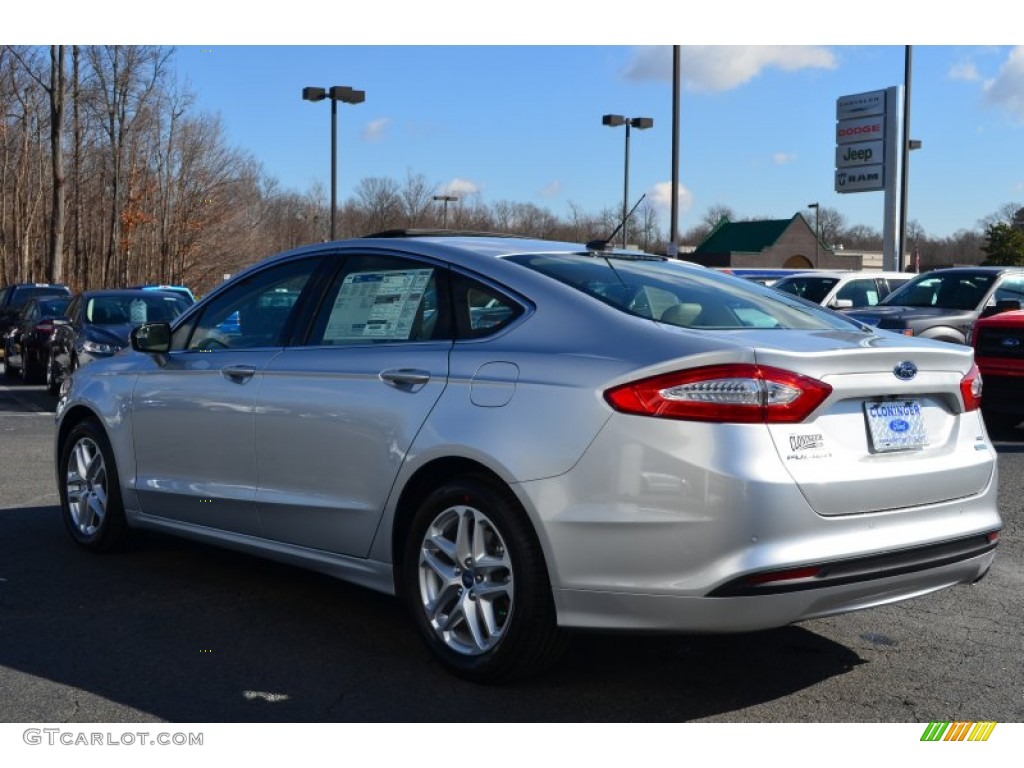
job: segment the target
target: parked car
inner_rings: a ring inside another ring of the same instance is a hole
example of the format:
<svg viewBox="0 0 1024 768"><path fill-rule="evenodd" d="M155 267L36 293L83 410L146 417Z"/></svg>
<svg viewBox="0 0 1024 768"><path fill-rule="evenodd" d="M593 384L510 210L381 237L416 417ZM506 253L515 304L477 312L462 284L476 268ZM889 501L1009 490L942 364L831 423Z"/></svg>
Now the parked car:
<svg viewBox="0 0 1024 768"><path fill-rule="evenodd" d="M70 290L66 285L41 283L20 283L6 286L0 290L0 339L4 338L24 304L31 298L46 296L70 296ZM0 352L4 345L0 344Z"/></svg>
<svg viewBox="0 0 1024 768"><path fill-rule="evenodd" d="M1008 311L977 320L971 338L975 353L975 360L983 376L984 387L983 414L990 427L998 429L1017 426L1024 417L1024 311Z"/></svg>
<svg viewBox="0 0 1024 768"><path fill-rule="evenodd" d="M12 377L19 374L28 384L40 383L43 379L49 354L51 337L54 329L54 319L62 316L70 302L70 298L63 296L32 298L22 308L14 323L4 339L5 361L5 374Z"/></svg>
<svg viewBox="0 0 1024 768"><path fill-rule="evenodd" d="M875 306L894 290L915 276L909 273L890 272L842 271L803 272L780 278L771 285L775 288L832 309L849 309Z"/></svg>
<svg viewBox="0 0 1024 768"><path fill-rule="evenodd" d="M144 285L131 286L136 289L162 291L175 293L185 298L189 305L195 303L195 297L192 291L185 286L171 285L148 284Z"/></svg>
<svg viewBox="0 0 1024 768"><path fill-rule="evenodd" d="M896 290L872 308L847 311L848 316L878 328L904 334L966 345L972 327L979 318L1011 308L1020 309L1024 294L1024 269L1007 267L962 267L936 270L919 275Z"/></svg>
<svg viewBox="0 0 1024 768"><path fill-rule="evenodd" d="M131 328L146 322L172 320L189 306L184 298L174 293L149 291L142 289L113 289L89 291L79 294L71 300L64 317L56 320L46 368L46 387L56 395L63 380L79 367L95 360L112 356L128 345Z"/></svg>
<svg viewBox="0 0 1024 768"><path fill-rule="evenodd" d="M979 416L980 381L970 348L882 333L785 293L656 256L538 240L450 235L363 238L305 247L266 260L228 280L172 322L146 323L132 331L132 349L74 372L57 404L55 467L64 521L72 539L87 550L116 550L134 527L164 531L312 568L405 599L413 623L440 664L469 679L495 681L530 674L554 662L570 629L703 632L752 631L893 602L980 579L992 564L999 532L996 456ZM238 333L218 330L236 312Z"/></svg>

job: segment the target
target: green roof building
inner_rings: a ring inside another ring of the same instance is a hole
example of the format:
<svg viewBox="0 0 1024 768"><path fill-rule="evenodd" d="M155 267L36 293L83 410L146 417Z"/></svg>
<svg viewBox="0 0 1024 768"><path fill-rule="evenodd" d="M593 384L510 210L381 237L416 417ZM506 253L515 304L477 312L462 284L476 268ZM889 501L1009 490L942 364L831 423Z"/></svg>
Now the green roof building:
<svg viewBox="0 0 1024 768"><path fill-rule="evenodd" d="M686 255L686 259L711 267L730 268L842 269L847 270L861 269L860 256L852 253L834 252L816 240L815 232L801 214L797 213L790 219L731 222L723 217L692 253Z"/></svg>

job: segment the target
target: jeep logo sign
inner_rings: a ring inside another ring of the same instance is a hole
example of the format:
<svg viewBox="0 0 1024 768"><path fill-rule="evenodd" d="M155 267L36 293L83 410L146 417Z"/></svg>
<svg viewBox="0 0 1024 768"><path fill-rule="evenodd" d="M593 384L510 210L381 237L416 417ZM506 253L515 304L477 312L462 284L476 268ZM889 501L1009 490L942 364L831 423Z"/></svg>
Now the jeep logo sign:
<svg viewBox="0 0 1024 768"><path fill-rule="evenodd" d="M880 164L883 159L884 141L867 142L837 146L835 156L835 164L837 168L847 168L857 166Z"/></svg>

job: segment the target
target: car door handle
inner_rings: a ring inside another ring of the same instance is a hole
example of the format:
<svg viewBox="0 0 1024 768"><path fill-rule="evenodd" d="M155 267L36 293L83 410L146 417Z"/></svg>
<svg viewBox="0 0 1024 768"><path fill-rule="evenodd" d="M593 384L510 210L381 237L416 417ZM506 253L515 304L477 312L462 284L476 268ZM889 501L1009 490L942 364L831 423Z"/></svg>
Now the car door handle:
<svg viewBox="0 0 1024 768"><path fill-rule="evenodd" d="M221 370L222 375L231 380L240 383L245 383L255 374L256 370L255 366L243 365L224 366Z"/></svg>
<svg viewBox="0 0 1024 768"><path fill-rule="evenodd" d="M430 372L417 369L390 369L381 372L379 376L382 381L396 388L408 391L417 391L430 381Z"/></svg>

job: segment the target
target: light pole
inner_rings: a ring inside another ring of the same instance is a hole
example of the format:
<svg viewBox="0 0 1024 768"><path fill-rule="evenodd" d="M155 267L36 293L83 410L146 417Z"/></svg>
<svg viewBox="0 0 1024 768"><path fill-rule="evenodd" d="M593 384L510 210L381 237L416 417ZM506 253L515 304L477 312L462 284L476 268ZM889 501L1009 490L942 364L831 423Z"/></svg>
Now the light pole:
<svg viewBox="0 0 1024 768"><path fill-rule="evenodd" d="M365 101L365 91L355 90L347 86L333 86L328 89L316 87L305 87L302 91L302 99L314 102L327 98L331 99L331 197L330 238L333 242L336 238L336 225L337 157L337 105L339 101L353 105Z"/></svg>
<svg viewBox="0 0 1024 768"><path fill-rule="evenodd" d="M820 223L819 202L808 204L808 208L815 210L815 251L814 266L816 270L819 265L819 259Z"/></svg>
<svg viewBox="0 0 1024 768"><path fill-rule="evenodd" d="M449 202L457 202L459 198L457 196L447 195L435 195L432 200L436 201L443 202L443 228L447 230L447 214Z"/></svg>
<svg viewBox="0 0 1024 768"><path fill-rule="evenodd" d="M639 117L627 118L621 115L613 114L607 114L602 116L602 124L611 127L617 127L625 124L625 156L624 179L623 211L622 218L622 245L624 249L627 244L627 225L629 189L630 130L634 127L638 129L647 129L653 127L653 118L645 117Z"/></svg>

